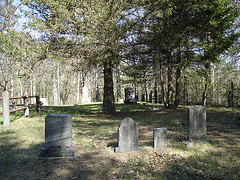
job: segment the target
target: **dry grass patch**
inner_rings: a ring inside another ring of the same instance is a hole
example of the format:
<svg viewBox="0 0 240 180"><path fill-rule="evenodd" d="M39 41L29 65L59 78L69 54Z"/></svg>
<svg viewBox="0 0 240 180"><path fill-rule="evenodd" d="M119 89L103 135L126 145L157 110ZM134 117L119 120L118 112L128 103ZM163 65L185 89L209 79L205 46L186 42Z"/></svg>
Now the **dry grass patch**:
<svg viewBox="0 0 240 180"><path fill-rule="evenodd" d="M239 153L240 143L240 131L239 122L236 120L239 116L239 109L230 110L213 108L209 108L207 112L207 137L210 142L203 142L189 148L184 144L187 134L187 113L185 108L174 110L165 110L149 112L142 105L134 106L137 110L143 109L140 111L134 111L130 113L117 113L112 116L107 116L100 114L101 104L69 107L45 107L46 111L40 114L32 113L29 118L25 118L21 114L14 118L11 123L11 130L6 130L0 129L0 179L90 179L240 179L240 157ZM73 146L75 146L76 159L60 159L38 160L35 158L40 154L40 149L44 144L44 120L46 115L50 113L60 113L72 114L73 118ZM137 124L139 128L139 140L142 151L123 154L115 154L114 149L117 145L117 130L120 123L127 116L131 117ZM161 127L167 127L168 143L168 148L155 150L152 148L153 142L153 128L158 128ZM117 104L117 110L125 106Z"/></svg>

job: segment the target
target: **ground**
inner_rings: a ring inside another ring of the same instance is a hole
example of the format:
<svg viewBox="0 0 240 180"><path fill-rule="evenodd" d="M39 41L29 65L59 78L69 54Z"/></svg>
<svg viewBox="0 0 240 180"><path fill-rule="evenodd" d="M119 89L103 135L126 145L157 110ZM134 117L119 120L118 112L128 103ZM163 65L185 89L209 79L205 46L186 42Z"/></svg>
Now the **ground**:
<svg viewBox="0 0 240 180"><path fill-rule="evenodd" d="M113 115L105 115L101 114L101 104L89 104L91 105L45 107L45 110L39 114L33 110L30 111L30 117L24 118L22 111L11 116L11 129L7 130L0 129L0 180L11 179L84 179L240 179L240 110L236 108L219 108L207 107L207 141L198 143L191 147L186 147L185 143L187 135L187 107L183 106L175 110L166 110L148 111L149 107L156 107L162 105L154 104L146 106L139 104L133 104L129 105L119 104L116 105L117 113ZM73 145L75 148L76 159L59 159L37 160L40 150L44 145L44 120L46 115L51 113L58 113L71 114L73 118ZM117 147L117 130L120 123L126 117L131 117L137 124L139 128L139 145L142 149L142 151L120 154L114 153L114 147ZM153 128L158 128L167 126L168 148L153 150ZM120 108L131 108L131 112L120 112ZM0 116L0 125L3 122Z"/></svg>

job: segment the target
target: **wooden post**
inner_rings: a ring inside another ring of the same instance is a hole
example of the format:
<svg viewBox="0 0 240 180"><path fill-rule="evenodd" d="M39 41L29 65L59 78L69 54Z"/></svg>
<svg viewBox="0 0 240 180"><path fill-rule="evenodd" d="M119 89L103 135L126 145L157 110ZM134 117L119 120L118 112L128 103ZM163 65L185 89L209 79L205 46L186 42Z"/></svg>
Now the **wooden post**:
<svg viewBox="0 0 240 180"><path fill-rule="evenodd" d="M9 129L10 127L10 117L9 102L9 93L8 91L4 91L3 93L2 91L2 102L3 108L2 106L3 114L3 128L5 129Z"/></svg>
<svg viewBox="0 0 240 180"><path fill-rule="evenodd" d="M36 111L39 112L41 111L40 106L40 101L39 96L36 96Z"/></svg>

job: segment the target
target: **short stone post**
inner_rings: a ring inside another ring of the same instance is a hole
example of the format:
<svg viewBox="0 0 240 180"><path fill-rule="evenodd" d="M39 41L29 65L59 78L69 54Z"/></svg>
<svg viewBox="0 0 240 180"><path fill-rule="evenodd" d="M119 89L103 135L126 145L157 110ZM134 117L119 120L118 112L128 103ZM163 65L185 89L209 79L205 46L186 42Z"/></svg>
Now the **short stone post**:
<svg viewBox="0 0 240 180"><path fill-rule="evenodd" d="M206 109L204 106L196 105L195 105L188 108L188 140L202 140L206 139Z"/></svg>
<svg viewBox="0 0 240 180"><path fill-rule="evenodd" d="M136 124L131 118L127 117L128 118L123 119L118 129L118 147L115 148L115 153L125 153L134 151L138 151L142 149L138 146L139 138L138 140L139 133L138 128Z"/></svg>
<svg viewBox="0 0 240 180"><path fill-rule="evenodd" d="M154 145L154 149L162 148L167 147L167 128L165 127L161 128L154 128L153 131Z"/></svg>
<svg viewBox="0 0 240 180"><path fill-rule="evenodd" d="M2 104L3 108L2 106L3 114L3 128L5 129L9 129L10 127L10 116L9 101L9 93L8 91L4 91L3 93L2 91Z"/></svg>
<svg viewBox="0 0 240 180"><path fill-rule="evenodd" d="M70 114L50 114L46 116L45 121L45 146L41 149L41 153L38 159L43 159L55 157L60 157L75 158L75 149L73 145L72 147L72 118Z"/></svg>
<svg viewBox="0 0 240 180"><path fill-rule="evenodd" d="M29 105L28 98L26 95L24 98L24 107L26 107L24 110L24 116L27 117L29 116Z"/></svg>

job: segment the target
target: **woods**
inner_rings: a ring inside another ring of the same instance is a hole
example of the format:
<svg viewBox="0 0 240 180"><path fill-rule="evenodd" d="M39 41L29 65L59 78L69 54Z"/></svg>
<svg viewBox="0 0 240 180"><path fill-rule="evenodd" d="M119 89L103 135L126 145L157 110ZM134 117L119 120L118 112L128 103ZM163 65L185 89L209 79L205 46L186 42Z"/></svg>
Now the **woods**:
<svg viewBox="0 0 240 180"><path fill-rule="evenodd" d="M197 104L219 106L240 106L239 15L239 6L238 1L213 0L205 2L196 0L186 1L169 0L131 1L120 0L100 1L31 0L21 1L7 0L0 3L0 20L1 30L0 39L1 43L0 78L1 91L9 90L12 96L22 96L26 91L30 95L36 95L47 98L50 105L67 105L81 102L82 90L83 86L87 86L92 102L103 102L103 114L110 114L115 112L115 102L124 99L124 87L134 87L138 100L148 101L153 97L152 102L164 104L165 108L176 108L180 104ZM25 23L19 20L25 18Z"/></svg>

